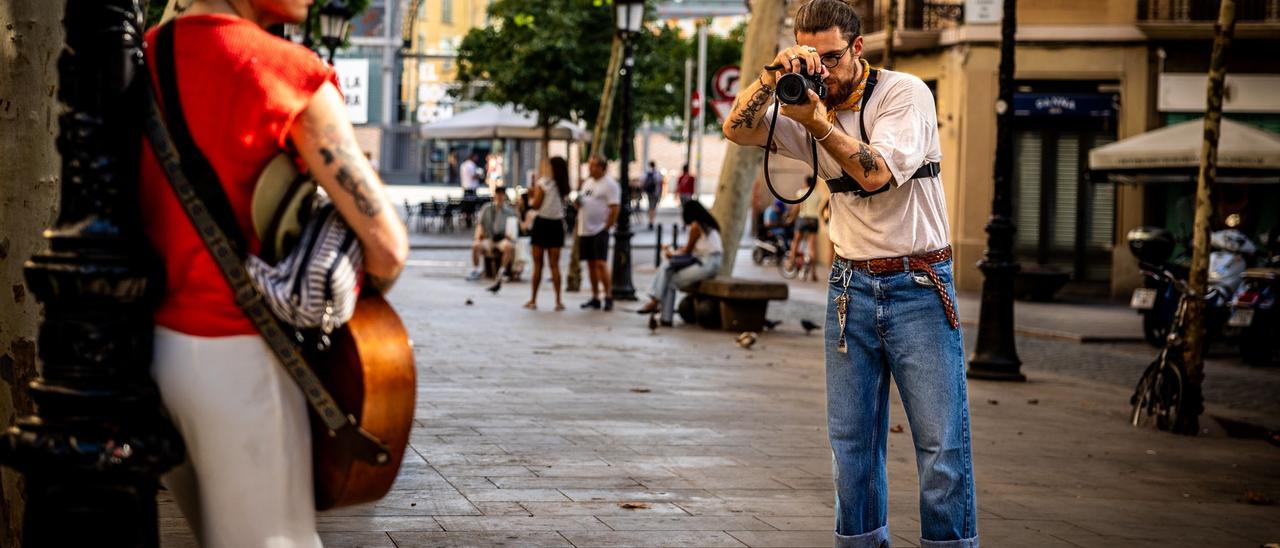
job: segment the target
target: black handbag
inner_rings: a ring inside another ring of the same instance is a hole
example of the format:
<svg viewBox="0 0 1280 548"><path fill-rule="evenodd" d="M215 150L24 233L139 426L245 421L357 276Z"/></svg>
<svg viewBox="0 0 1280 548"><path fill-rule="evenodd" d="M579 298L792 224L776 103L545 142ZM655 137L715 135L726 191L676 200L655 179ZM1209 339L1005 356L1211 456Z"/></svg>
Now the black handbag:
<svg viewBox="0 0 1280 548"><path fill-rule="evenodd" d="M672 255L668 260L668 268L673 272L677 272L695 264L701 264L701 262L695 255L684 253Z"/></svg>

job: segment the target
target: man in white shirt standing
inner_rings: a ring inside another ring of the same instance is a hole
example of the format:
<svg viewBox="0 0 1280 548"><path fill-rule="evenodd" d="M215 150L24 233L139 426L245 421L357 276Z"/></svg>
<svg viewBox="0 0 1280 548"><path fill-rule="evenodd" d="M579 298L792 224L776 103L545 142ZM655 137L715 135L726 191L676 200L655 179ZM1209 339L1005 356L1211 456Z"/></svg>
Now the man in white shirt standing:
<svg viewBox="0 0 1280 548"><path fill-rule="evenodd" d="M600 289L603 285L603 310L610 311L613 307L610 273L608 269L609 231L617 221L620 208L621 189L618 183L606 173L606 161L603 156L593 155L589 161L589 177L582 187L579 198L578 233L580 240L580 259L586 260L593 298L580 306L585 309L602 309Z"/></svg>
<svg viewBox="0 0 1280 548"><path fill-rule="evenodd" d="M861 57L863 46L858 15L843 0L812 0L799 8L794 20L797 46L783 50L765 70L741 92L724 126L726 136L737 144L772 147L780 154L811 163L811 142L817 142L819 176L831 189L831 237L837 254L830 274L825 343L829 434L835 463L836 504L835 545L855 547L888 547L886 457L889 375L895 380L911 427L919 474L922 547L978 547L963 339L956 315L946 208L938 171L941 158L934 101L923 81L906 73L872 69ZM810 90L798 95L808 100L781 106L772 144L767 143L774 96L785 73L819 73L828 90L824 99Z"/></svg>
<svg viewBox="0 0 1280 548"><path fill-rule="evenodd" d="M483 176L483 170L478 166L479 154L474 152L460 165L459 172L460 184L464 192L464 196L475 196L480 180Z"/></svg>

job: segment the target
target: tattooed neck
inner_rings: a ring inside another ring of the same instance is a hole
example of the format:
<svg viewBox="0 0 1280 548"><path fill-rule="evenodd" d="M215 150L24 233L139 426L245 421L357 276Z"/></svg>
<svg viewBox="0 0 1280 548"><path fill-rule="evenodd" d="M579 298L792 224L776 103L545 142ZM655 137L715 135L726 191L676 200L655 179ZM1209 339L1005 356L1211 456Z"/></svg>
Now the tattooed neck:
<svg viewBox="0 0 1280 548"><path fill-rule="evenodd" d="M732 121L731 128L736 129L743 128L752 129L757 121L761 109L767 104L773 93L773 88L761 83L760 87L756 91L744 107L741 113Z"/></svg>

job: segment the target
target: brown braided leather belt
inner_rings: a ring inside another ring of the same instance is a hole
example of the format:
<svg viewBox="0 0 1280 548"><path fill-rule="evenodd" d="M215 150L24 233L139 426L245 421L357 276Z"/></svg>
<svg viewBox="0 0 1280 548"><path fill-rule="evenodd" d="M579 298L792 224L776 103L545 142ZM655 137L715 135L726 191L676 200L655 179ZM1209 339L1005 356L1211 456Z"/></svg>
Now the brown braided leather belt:
<svg viewBox="0 0 1280 548"><path fill-rule="evenodd" d="M952 249L948 246L941 249L916 255L886 258L880 258L858 261L837 257L841 261L847 263L851 268L874 275L897 273L912 271L920 271L925 273L933 284L945 311L949 323L953 329L958 327L958 318L955 310L955 306L944 285L931 265L946 261L952 258Z"/></svg>

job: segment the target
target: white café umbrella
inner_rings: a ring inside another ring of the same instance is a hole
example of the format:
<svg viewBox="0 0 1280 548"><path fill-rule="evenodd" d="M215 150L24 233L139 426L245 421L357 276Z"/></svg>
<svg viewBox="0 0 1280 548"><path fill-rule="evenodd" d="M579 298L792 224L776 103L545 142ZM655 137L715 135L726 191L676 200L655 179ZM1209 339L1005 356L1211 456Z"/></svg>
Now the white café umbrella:
<svg viewBox="0 0 1280 548"><path fill-rule="evenodd" d="M1089 169L1094 172L1128 173L1133 174L1144 172L1165 173L1188 170L1194 174L1199 167L1204 135L1204 118L1197 119L1157 129L1093 149L1089 152ZM1221 123L1217 169L1228 172L1246 173L1280 181L1280 135L1224 118Z"/></svg>
<svg viewBox="0 0 1280 548"><path fill-rule="evenodd" d="M519 112L511 105L486 104L455 115L447 119L421 126L420 133L423 138L432 139L519 139L541 140L543 136L543 129L537 126L537 114L530 112ZM587 137L586 131L568 121L562 121L552 127L550 138L554 140L580 140Z"/></svg>

